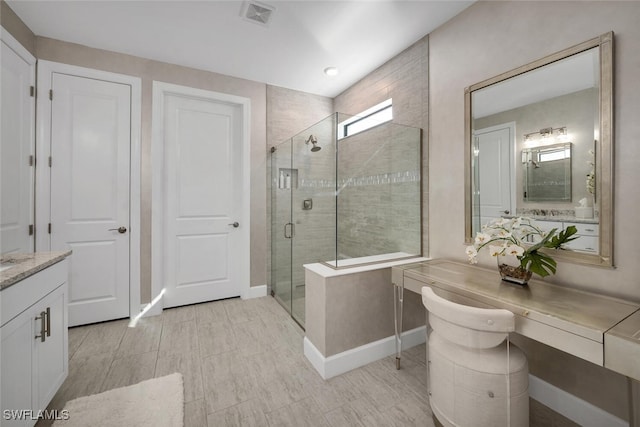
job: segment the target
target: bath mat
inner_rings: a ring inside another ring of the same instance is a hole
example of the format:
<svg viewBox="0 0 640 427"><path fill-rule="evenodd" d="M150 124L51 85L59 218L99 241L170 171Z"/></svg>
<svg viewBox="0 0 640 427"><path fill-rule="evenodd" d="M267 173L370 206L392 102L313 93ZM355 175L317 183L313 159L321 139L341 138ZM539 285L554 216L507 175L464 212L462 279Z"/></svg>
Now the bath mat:
<svg viewBox="0 0 640 427"><path fill-rule="evenodd" d="M70 400L63 409L68 411L68 420L59 419L54 423L54 427L123 427L127 426L146 427L183 427L184 407L184 398L183 379L181 373L175 373L170 375L143 381L137 384L107 391L102 393Z"/></svg>

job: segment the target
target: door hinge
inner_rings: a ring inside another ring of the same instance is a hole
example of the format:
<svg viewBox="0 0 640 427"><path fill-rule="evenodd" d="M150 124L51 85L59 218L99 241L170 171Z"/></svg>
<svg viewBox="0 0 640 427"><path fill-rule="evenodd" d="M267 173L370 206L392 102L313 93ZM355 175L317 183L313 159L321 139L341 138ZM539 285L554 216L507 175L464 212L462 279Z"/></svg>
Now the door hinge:
<svg viewBox="0 0 640 427"><path fill-rule="evenodd" d="M51 234L52 230L52 224L50 223L48 223L48 233Z"/></svg>
<svg viewBox="0 0 640 427"><path fill-rule="evenodd" d="M35 166L35 156L33 155L29 155L29 166Z"/></svg>
<svg viewBox="0 0 640 427"><path fill-rule="evenodd" d="M30 224L28 227L28 235L31 236L34 234L35 228L33 224Z"/></svg>
<svg viewBox="0 0 640 427"><path fill-rule="evenodd" d="M52 167L52 158L50 155L48 158L48 166L51 167Z"/></svg>
<svg viewBox="0 0 640 427"><path fill-rule="evenodd" d="M49 99L52 100L53 100L53 91L51 88L49 91Z"/></svg>
<svg viewBox="0 0 640 427"><path fill-rule="evenodd" d="M35 88L34 86L30 86L30 97L35 97Z"/></svg>

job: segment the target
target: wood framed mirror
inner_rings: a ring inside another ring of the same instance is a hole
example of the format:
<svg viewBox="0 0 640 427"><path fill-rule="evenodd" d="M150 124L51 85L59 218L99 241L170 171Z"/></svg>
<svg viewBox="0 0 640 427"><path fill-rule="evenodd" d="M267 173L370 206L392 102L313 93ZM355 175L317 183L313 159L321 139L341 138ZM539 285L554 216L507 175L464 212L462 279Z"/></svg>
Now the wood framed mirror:
<svg viewBox="0 0 640 427"><path fill-rule="evenodd" d="M613 31L597 37L473 85L465 89L465 241L470 244L483 224L500 217L525 216L533 218L541 228L548 229L576 224L580 237L569 246L571 250L555 252L554 257L558 260L613 268ZM527 192L527 173L531 184L531 168L535 168L537 190L569 185L564 191L565 197L545 196L539 192L533 199ZM560 144L570 144L571 151L560 156L560 150L549 149Z"/></svg>

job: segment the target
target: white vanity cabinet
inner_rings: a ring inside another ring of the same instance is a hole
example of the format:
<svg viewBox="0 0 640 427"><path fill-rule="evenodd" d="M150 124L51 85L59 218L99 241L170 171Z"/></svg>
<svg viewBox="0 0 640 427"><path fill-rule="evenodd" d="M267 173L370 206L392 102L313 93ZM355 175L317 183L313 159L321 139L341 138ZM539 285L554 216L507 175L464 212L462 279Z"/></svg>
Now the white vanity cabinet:
<svg viewBox="0 0 640 427"><path fill-rule="evenodd" d="M574 226L578 229L576 235L578 238L564 245L568 248L577 251L595 253L599 253L599 225L594 223L573 222L563 221L536 220L534 224L544 231L549 231L555 228L559 231L569 226ZM537 238L532 241L538 241L541 239Z"/></svg>
<svg viewBox="0 0 640 427"><path fill-rule="evenodd" d="M68 261L65 259L30 276L2 291L2 304L0 336L2 341L1 348L1 368L2 426L31 426L35 424L38 411L45 409L68 375L67 293ZM7 417L6 409L17 413L31 410L33 415L27 412L23 413L21 419L6 419L15 417Z"/></svg>

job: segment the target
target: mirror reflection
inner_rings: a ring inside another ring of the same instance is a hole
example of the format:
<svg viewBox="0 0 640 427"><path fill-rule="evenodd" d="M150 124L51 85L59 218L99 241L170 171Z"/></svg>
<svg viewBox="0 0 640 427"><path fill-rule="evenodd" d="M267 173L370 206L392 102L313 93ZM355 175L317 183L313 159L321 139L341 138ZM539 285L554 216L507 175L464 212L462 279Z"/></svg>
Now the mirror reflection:
<svg viewBox="0 0 640 427"><path fill-rule="evenodd" d="M522 149L523 181L523 202L572 202L572 192L571 143L565 144L556 144L549 146L541 146Z"/></svg>
<svg viewBox="0 0 640 427"><path fill-rule="evenodd" d="M572 249L585 254L600 255L600 258L578 258L582 262L611 265L610 253L612 245L610 233L612 180L611 175L611 96L612 32L472 86L466 90L468 155L466 237L468 241L487 223L499 217L526 216L536 219L542 229L578 224L589 230L589 237L578 239Z"/></svg>

